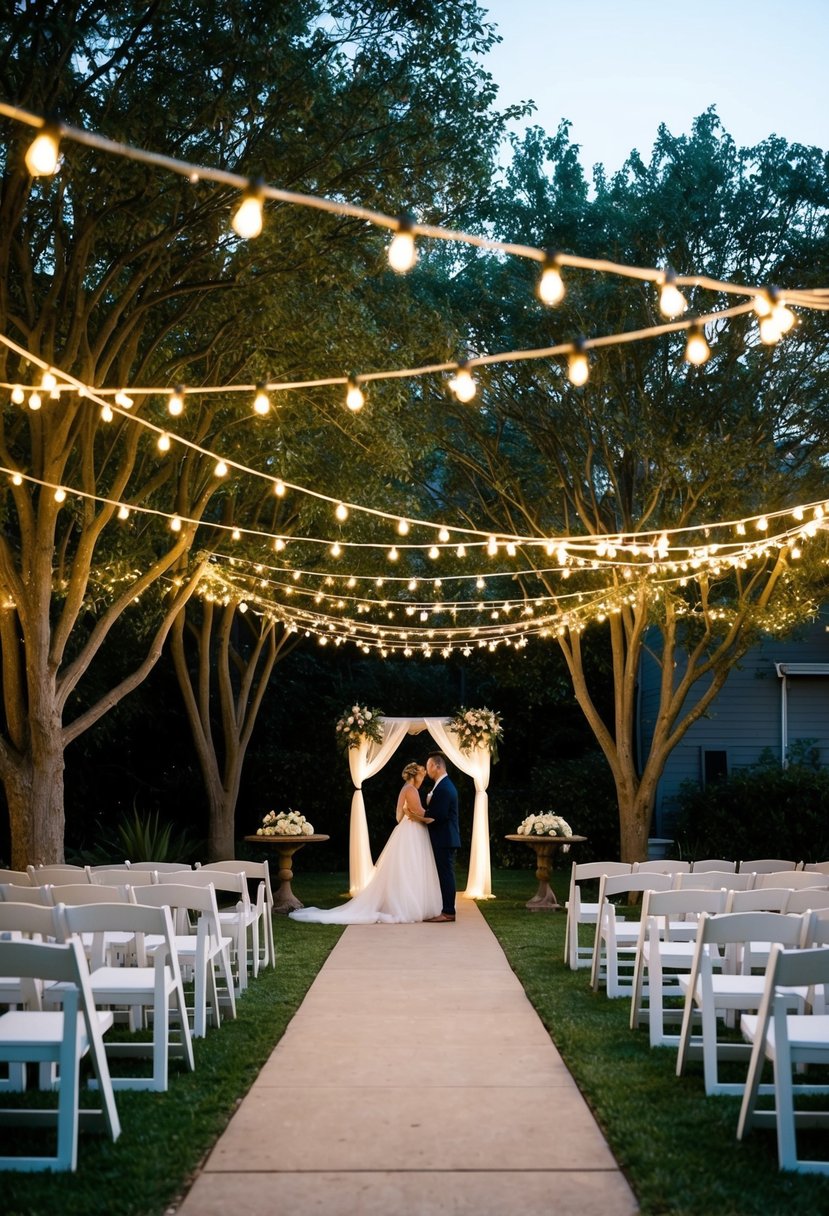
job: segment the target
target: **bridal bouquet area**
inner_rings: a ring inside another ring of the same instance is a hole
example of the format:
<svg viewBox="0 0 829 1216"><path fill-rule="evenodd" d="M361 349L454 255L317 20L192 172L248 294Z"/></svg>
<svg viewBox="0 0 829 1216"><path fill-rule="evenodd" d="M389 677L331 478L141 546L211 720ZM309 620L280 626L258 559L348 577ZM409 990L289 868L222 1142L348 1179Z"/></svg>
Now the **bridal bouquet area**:
<svg viewBox="0 0 829 1216"><path fill-rule="evenodd" d="M525 818L516 830L516 834L529 836L573 837L572 827L560 816L552 813L543 813L541 814L533 814Z"/></svg>
<svg viewBox="0 0 829 1216"><path fill-rule="evenodd" d="M289 836L313 836L314 828L302 813L290 809L286 812L275 812L271 810L263 817L262 826L257 829L256 835L262 837Z"/></svg>

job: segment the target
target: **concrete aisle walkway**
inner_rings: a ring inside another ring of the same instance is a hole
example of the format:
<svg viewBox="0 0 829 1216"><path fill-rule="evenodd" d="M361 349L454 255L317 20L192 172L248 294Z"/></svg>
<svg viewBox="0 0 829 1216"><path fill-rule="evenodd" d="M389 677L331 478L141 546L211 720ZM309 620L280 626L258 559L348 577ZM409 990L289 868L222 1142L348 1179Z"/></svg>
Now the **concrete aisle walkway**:
<svg viewBox="0 0 829 1216"><path fill-rule="evenodd" d="M475 903L459 899L457 923L349 927L332 952L283 1037L213 1151L179 1211L182 1216L265 1216L445 1216L632 1216L636 1203L585 1103Z"/></svg>

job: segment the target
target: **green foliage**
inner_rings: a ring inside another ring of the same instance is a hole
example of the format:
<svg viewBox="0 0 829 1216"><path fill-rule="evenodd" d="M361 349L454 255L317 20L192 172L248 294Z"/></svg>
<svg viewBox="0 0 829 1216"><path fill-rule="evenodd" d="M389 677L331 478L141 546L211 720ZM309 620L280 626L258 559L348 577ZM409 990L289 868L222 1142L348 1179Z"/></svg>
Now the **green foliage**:
<svg viewBox="0 0 829 1216"><path fill-rule="evenodd" d="M159 811L143 814L134 809L132 816L124 819L116 828L117 851L121 854L121 858L133 861L179 861L191 863L200 858L198 843L185 831L178 831L172 822L162 822Z"/></svg>
<svg viewBox="0 0 829 1216"><path fill-rule="evenodd" d="M727 780L710 784L704 789L686 782L678 797L679 815L675 832L676 841L684 856L719 856L736 859L776 856L793 860L820 861L829 858L829 770L816 766L816 751L811 740L801 740L792 746L789 766L785 769L769 754L763 755L756 764L731 774Z"/></svg>

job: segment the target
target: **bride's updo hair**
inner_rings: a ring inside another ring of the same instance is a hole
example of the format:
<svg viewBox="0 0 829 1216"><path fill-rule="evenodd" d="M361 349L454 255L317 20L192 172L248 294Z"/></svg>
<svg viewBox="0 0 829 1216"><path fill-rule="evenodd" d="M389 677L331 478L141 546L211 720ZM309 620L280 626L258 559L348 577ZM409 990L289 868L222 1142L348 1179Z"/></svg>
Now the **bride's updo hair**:
<svg viewBox="0 0 829 1216"><path fill-rule="evenodd" d="M422 767L420 763L412 760L411 762L407 763L402 772L402 777L406 782L417 776Z"/></svg>

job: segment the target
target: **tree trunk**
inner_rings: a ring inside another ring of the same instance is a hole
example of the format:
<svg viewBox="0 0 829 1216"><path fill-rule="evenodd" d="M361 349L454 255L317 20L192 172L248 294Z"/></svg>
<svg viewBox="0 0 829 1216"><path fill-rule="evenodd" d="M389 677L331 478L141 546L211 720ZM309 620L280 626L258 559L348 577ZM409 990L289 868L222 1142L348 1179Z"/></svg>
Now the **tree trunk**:
<svg viewBox="0 0 829 1216"><path fill-rule="evenodd" d="M29 864L61 864L64 860L64 813L63 794L64 754L60 727L57 723L52 731L40 733L40 742L35 755L23 757L12 769L4 784L10 819L12 847L11 868L22 870Z"/></svg>
<svg viewBox="0 0 829 1216"><path fill-rule="evenodd" d="M209 862L235 859L235 816L241 767L240 762L231 790L224 789L219 783L206 780L206 787L208 795L209 821L207 853Z"/></svg>

